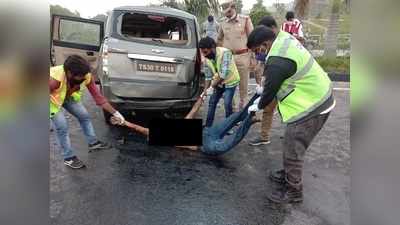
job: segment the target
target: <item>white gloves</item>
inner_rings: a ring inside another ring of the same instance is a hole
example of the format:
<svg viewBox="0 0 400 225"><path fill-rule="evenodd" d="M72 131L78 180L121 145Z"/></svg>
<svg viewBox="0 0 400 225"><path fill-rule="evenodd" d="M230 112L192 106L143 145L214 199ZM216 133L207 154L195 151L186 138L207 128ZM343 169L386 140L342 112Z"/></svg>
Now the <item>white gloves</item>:
<svg viewBox="0 0 400 225"><path fill-rule="evenodd" d="M261 98L262 97L258 97L254 102L248 109L248 113L255 112L257 112L261 110L258 108L258 104Z"/></svg>
<svg viewBox="0 0 400 225"><path fill-rule="evenodd" d="M114 123L119 125L123 125L125 121L125 119L120 112L116 111L113 115L114 118L118 120L114 121L112 121L113 125Z"/></svg>
<svg viewBox="0 0 400 225"><path fill-rule="evenodd" d="M263 93L264 88L261 86L257 84L256 88L256 92L259 96L260 95Z"/></svg>
<svg viewBox="0 0 400 225"><path fill-rule="evenodd" d="M257 104L255 104L251 105L248 109L248 113L255 112L257 112L261 109L259 109Z"/></svg>
<svg viewBox="0 0 400 225"><path fill-rule="evenodd" d="M208 95L212 95L214 91L215 90L211 87L209 87L206 91L207 96Z"/></svg>
<svg viewBox="0 0 400 225"><path fill-rule="evenodd" d="M207 92L206 90L204 91L200 94L200 98L204 101L206 99L207 95L206 91Z"/></svg>

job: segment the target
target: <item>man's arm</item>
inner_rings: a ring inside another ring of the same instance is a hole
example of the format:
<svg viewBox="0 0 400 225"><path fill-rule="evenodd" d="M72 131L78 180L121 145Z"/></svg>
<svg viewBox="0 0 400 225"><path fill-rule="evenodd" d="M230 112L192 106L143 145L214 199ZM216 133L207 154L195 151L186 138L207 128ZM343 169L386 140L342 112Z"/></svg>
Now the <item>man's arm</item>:
<svg viewBox="0 0 400 225"><path fill-rule="evenodd" d="M112 114L114 114L116 111L107 100L100 92L100 91L96 85L92 75L92 77L90 83L86 86L87 88L97 105L101 107L108 112Z"/></svg>
<svg viewBox="0 0 400 225"><path fill-rule="evenodd" d="M61 82L58 81L51 77L49 79L49 88L50 94L52 93L60 87Z"/></svg>
<svg viewBox="0 0 400 225"><path fill-rule="evenodd" d="M185 116L185 119L193 119L195 116L197 112L198 112L204 101L204 99L200 97L196 102L189 113Z"/></svg>
<svg viewBox="0 0 400 225"><path fill-rule="evenodd" d="M215 73L213 79L211 86L215 88L216 87L224 81L227 77L229 73L229 68L231 63L234 63L233 58L232 52L231 51L228 51L224 52L221 64L221 71L218 72L220 73Z"/></svg>
<svg viewBox="0 0 400 225"><path fill-rule="evenodd" d="M303 46L305 44L305 40L304 35L302 28L302 26L303 28L302 23L300 23L298 33L298 37L297 35L298 40L302 43Z"/></svg>
<svg viewBox="0 0 400 225"><path fill-rule="evenodd" d="M136 124L132 123L128 121L124 121L121 125L119 120L120 119L113 116L110 120L111 124L116 125L126 126L127 127L138 133L139 133L147 137L149 134L149 129Z"/></svg>
<svg viewBox="0 0 400 225"><path fill-rule="evenodd" d="M304 35L302 27L303 28L302 23L301 22L299 25L298 35L300 38L304 38Z"/></svg>
<svg viewBox="0 0 400 225"><path fill-rule="evenodd" d="M126 121L125 121L124 125L131 129L138 133L139 133L147 137L148 137L149 133L149 129L133 123Z"/></svg>
<svg viewBox="0 0 400 225"><path fill-rule="evenodd" d="M206 90L211 86L211 82L213 78L214 73L212 69L207 65L206 65L204 69L205 78L205 82L204 91L206 94Z"/></svg>
<svg viewBox="0 0 400 225"><path fill-rule="evenodd" d="M289 78L296 73L297 66L295 62L289 59L280 57L270 57L268 60L264 70L264 78L265 76L264 88L258 107L259 109L263 109L272 102L284 81Z"/></svg>
<svg viewBox="0 0 400 225"><path fill-rule="evenodd" d="M233 63L234 63L233 58L232 52L230 51L225 51L222 58L221 66L221 70L219 76L222 79L226 79L229 73L229 68L232 62Z"/></svg>
<svg viewBox="0 0 400 225"><path fill-rule="evenodd" d="M246 17L246 20L245 27L247 38L253 30L254 28L253 24L250 17Z"/></svg>

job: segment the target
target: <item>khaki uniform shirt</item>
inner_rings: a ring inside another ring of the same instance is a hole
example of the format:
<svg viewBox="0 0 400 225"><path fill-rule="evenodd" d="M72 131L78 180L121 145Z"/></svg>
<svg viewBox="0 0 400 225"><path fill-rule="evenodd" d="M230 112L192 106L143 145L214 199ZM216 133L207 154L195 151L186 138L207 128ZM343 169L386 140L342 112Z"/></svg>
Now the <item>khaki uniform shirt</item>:
<svg viewBox="0 0 400 225"><path fill-rule="evenodd" d="M230 49L235 53L235 51L240 50L247 49L247 41L248 35L253 31L253 25L250 17L242 15L237 14L232 19L226 18L220 24L218 35L218 45Z"/></svg>

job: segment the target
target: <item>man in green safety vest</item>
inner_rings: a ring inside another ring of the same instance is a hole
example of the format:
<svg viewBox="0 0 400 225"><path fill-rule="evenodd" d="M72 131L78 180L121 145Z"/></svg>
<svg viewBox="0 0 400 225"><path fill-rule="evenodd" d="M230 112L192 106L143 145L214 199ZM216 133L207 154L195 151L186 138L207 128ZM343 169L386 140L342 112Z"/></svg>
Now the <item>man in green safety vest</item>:
<svg viewBox="0 0 400 225"><path fill-rule="evenodd" d="M228 49L220 47L216 47L215 41L209 37L200 39L199 46L201 52L206 59L205 62L205 81L206 79L205 90L202 95L207 94L207 89L211 86L213 89L213 93L210 98L206 124L207 127L212 126L214 120L216 108L219 101L222 97L224 98L225 114L227 119L233 112L232 103L236 88L240 82L240 78L233 56L232 51Z"/></svg>
<svg viewBox="0 0 400 225"><path fill-rule="evenodd" d="M117 111L116 111L99 91L90 72L90 68L89 64L85 59L78 55L70 55L65 61L63 65L55 66L50 68L49 86L50 92L50 118L54 125L58 140L61 146L65 165L75 169L83 168L85 166L83 162L77 158L72 148L68 131L68 124L62 107L78 119L88 143L90 151L107 148L110 147L105 143L99 141L95 133L89 114L84 106L81 102L82 89L86 87L92 96L98 106L100 106L106 111L113 115L123 124L125 118Z"/></svg>
<svg viewBox="0 0 400 225"><path fill-rule="evenodd" d="M270 179L282 185L281 187L273 191L269 196L269 200L275 203L299 203L303 201L302 183L303 165L305 152L314 138L319 132L325 123L329 116L330 112L335 106L335 101L332 92L332 84L327 74L298 40L287 32L280 32L276 34L269 28L262 26L258 26L249 36L247 45L253 52L257 52L263 47L267 52L266 66L264 72L266 78L259 103L249 107L249 112L256 112L262 109L276 98L278 106L278 110L282 119L283 123L287 124L284 140L283 159L283 169L270 173Z"/></svg>

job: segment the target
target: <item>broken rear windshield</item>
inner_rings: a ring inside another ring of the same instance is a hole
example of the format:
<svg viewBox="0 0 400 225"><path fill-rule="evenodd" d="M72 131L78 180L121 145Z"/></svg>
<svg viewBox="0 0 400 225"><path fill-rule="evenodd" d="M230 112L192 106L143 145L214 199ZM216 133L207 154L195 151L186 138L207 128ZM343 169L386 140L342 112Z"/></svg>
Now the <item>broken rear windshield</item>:
<svg viewBox="0 0 400 225"><path fill-rule="evenodd" d="M118 25L117 30L118 34L127 39L151 43L159 45L186 46L191 45L191 40L192 36L190 27L185 20L179 18L168 16L156 15L140 13L127 12L120 15L116 22Z"/></svg>

